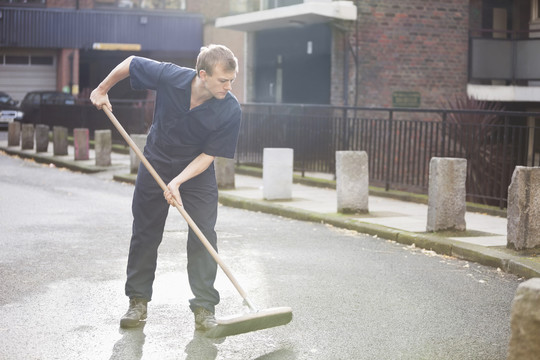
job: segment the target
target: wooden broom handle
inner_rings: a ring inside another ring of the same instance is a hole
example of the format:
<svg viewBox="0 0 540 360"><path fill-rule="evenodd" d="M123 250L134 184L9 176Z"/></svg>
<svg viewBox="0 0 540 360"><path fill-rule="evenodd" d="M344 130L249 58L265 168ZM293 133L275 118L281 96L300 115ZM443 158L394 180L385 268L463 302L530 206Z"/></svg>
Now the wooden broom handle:
<svg viewBox="0 0 540 360"><path fill-rule="evenodd" d="M174 205L203 244L233 284L248 306L253 310L251 303L247 298L247 295L234 276L229 268L222 260L216 251L202 232L183 207L174 199ZM168 189L167 186L147 159L114 115L106 106L102 108L113 124L120 133L124 139L133 150L149 172L165 193Z"/></svg>

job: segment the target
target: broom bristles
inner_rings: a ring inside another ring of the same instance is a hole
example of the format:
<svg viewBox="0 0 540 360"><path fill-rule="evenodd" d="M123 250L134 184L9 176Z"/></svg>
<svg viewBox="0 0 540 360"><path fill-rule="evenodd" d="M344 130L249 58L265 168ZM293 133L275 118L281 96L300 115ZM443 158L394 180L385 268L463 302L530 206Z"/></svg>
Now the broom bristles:
<svg viewBox="0 0 540 360"><path fill-rule="evenodd" d="M217 326L207 331L204 335L209 338L220 338L269 328L288 324L292 319L292 309L289 307L280 307L276 308L271 308L237 316L233 316L225 318L216 319Z"/></svg>

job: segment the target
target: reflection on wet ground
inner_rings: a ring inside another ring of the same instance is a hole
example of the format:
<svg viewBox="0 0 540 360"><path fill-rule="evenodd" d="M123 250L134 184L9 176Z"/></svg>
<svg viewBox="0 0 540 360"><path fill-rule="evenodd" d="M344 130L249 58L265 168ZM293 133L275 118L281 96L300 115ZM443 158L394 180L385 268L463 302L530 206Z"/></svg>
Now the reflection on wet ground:
<svg viewBox="0 0 540 360"><path fill-rule="evenodd" d="M119 331L122 336L121 339L116 342L113 348L112 353L110 360L128 360L126 359L138 360L142 359L143 353L143 349L145 342L146 334L145 336L144 329L146 323L143 322L140 326L135 328L129 329L122 329L121 327Z"/></svg>

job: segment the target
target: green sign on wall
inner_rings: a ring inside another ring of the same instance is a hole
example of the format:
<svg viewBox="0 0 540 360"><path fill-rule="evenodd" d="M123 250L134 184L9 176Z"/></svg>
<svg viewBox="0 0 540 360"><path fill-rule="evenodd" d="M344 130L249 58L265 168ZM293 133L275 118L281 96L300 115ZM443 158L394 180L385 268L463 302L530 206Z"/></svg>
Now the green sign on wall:
<svg viewBox="0 0 540 360"><path fill-rule="evenodd" d="M396 91L392 93L392 107L409 107L413 108L416 107L420 107L421 101L421 96L419 92L413 91Z"/></svg>

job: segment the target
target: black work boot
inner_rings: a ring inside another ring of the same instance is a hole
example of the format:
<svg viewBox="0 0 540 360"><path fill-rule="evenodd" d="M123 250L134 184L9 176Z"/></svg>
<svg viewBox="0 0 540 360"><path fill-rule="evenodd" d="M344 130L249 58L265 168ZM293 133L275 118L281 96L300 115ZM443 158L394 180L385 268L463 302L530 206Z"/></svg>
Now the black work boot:
<svg viewBox="0 0 540 360"><path fill-rule="evenodd" d="M139 326L140 322L146 320L147 316L147 300L142 298L131 298L129 308L125 315L121 318L120 325L123 328L129 328Z"/></svg>
<svg viewBox="0 0 540 360"><path fill-rule="evenodd" d="M194 312L195 318L195 329L202 331L207 331L217 326L217 323L213 313L210 311L202 307L198 307Z"/></svg>

